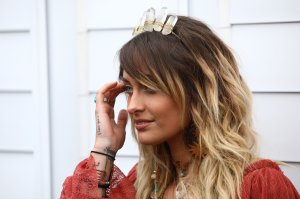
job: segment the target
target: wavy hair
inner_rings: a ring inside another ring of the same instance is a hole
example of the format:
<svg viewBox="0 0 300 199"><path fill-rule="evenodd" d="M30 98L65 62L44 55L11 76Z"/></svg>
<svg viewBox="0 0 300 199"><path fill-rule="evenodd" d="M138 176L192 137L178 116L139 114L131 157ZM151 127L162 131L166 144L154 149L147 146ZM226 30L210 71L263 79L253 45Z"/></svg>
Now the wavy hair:
<svg viewBox="0 0 300 199"><path fill-rule="evenodd" d="M221 198L225 199L240 197L240 190L242 182L244 169L256 159L255 151L256 147L255 134L252 124L252 115L251 111L252 101L251 93L240 73L235 59L229 47L224 43L203 23L190 17L178 16L178 21L173 31L175 33L166 36L158 32L145 32L136 36L126 43L119 51L120 67L120 79L125 71L138 82L145 86L158 89L172 97L182 111L183 120L187 118L194 124L199 150L205 148L207 152L203 158L194 158L187 174L176 187L185 186L187 190L187 199L206 198ZM157 162L159 196L163 196L164 190L175 180L176 172L172 163L170 151L166 142L153 146L139 144L140 160L137 169L137 178L135 185L137 191L136 198L143 199L148 198L153 190L151 175L154 168L153 161ZM135 139L137 138L134 128L132 128Z"/></svg>

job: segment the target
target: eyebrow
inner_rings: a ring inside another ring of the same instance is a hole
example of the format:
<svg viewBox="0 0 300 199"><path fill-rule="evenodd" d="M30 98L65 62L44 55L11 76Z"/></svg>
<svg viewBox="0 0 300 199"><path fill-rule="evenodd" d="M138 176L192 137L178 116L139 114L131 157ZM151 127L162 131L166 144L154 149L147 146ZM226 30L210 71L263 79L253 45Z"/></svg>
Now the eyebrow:
<svg viewBox="0 0 300 199"><path fill-rule="evenodd" d="M125 78L123 76L119 78L119 80L124 82L125 83L129 83L130 85L130 81ZM149 75L145 75L147 76L148 79L149 77L149 80L155 82L155 78L154 80L153 76Z"/></svg>
<svg viewBox="0 0 300 199"><path fill-rule="evenodd" d="M127 83L130 83L130 81L123 77L120 77L120 81Z"/></svg>

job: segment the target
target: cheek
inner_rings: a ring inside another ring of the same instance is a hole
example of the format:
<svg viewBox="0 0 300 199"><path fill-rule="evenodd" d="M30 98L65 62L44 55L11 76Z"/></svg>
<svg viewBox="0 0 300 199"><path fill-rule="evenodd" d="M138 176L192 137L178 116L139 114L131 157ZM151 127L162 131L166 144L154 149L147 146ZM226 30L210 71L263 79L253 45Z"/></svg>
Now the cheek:
<svg viewBox="0 0 300 199"><path fill-rule="evenodd" d="M162 103L158 105L154 107L154 105L151 111L153 115L157 120L158 125L163 128L173 129L177 129L181 127L182 126L181 115L180 111L178 110L176 106L170 106L170 103Z"/></svg>

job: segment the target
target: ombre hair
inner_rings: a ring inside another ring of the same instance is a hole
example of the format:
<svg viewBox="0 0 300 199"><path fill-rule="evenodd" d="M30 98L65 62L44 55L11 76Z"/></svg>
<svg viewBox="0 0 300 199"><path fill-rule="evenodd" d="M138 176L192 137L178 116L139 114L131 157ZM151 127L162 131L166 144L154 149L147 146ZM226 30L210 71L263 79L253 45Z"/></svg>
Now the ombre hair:
<svg viewBox="0 0 300 199"><path fill-rule="evenodd" d="M174 34L163 35L159 32L144 32L134 37L121 48L119 53L120 65L120 72L119 76L121 79L124 71L142 85L160 90L173 98L182 111L182 120L187 119L195 126L196 142L199 143L199 150L205 148L207 153L203 158L193 158L188 173L177 186L186 186L188 199L205 198L234 198L241 197L240 192L244 169L256 159L255 151L256 147L255 134L252 124L252 115L251 111L252 101L251 93L240 73L235 59L229 47L223 42L203 23L190 17L178 16L178 21L173 30ZM164 191L170 183L174 181L176 175L168 146L165 142L158 145L152 146L139 144L140 158L137 169L137 178L135 185L137 191L136 198L143 199L148 198L153 190L151 175L154 168L153 162L157 162L159 195L162 196ZM134 128L132 128L135 139L137 138Z"/></svg>

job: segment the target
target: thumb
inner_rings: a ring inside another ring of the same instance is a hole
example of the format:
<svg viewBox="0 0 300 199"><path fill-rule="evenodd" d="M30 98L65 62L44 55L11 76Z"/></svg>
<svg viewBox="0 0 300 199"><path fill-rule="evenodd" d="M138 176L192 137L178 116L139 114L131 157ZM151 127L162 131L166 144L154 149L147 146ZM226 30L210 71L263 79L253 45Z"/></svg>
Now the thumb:
<svg viewBox="0 0 300 199"><path fill-rule="evenodd" d="M121 110L120 111L118 115L117 124L118 128L119 127L123 129L125 129L127 123L128 117L127 111L123 109Z"/></svg>

